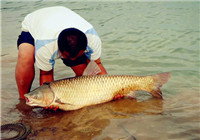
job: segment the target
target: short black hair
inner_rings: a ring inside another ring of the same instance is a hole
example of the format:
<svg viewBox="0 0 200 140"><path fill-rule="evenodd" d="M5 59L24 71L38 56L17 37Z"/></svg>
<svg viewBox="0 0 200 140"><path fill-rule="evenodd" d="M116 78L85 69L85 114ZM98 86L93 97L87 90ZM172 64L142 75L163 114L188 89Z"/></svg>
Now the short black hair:
<svg viewBox="0 0 200 140"><path fill-rule="evenodd" d="M61 53L65 51L69 53L71 57L75 57L80 51L81 50L86 50L87 44L87 38L85 34L81 31L75 28L66 28L68 29L64 29L59 35L58 40L58 47L61 52ZM76 41L75 45L71 45L72 43L66 38L73 35L75 35L77 38L77 43Z"/></svg>

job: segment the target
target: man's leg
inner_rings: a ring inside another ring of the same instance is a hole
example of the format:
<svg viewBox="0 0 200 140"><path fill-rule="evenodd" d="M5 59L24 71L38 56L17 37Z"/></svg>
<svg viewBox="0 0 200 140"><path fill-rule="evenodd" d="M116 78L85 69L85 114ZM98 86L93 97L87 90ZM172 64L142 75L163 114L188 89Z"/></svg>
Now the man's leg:
<svg viewBox="0 0 200 140"><path fill-rule="evenodd" d="M28 93L30 91L32 83L33 80L35 75L34 62L35 60L34 55L35 47L32 45L28 43L23 43L19 45L18 58L18 59L15 72L15 76L18 88L20 98L23 99L25 99L24 94Z"/></svg>

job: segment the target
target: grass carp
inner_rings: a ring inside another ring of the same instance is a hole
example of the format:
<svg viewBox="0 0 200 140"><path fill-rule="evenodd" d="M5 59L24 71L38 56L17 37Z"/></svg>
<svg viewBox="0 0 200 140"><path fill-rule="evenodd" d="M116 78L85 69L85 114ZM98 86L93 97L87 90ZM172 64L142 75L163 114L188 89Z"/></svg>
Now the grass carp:
<svg viewBox="0 0 200 140"><path fill-rule="evenodd" d="M163 84L167 82L170 77L170 73L160 73L160 74L149 76L114 75L102 75L88 76L84 76L69 78L64 79L51 82L43 85L39 87L27 94L25 94L26 102L27 105L34 106L47 107L52 106L56 106L63 110L75 110L87 106L103 103L113 100L116 95L121 94L125 96L129 96L131 92L140 91L145 91L149 93L156 98L162 98L162 93L160 88Z"/></svg>

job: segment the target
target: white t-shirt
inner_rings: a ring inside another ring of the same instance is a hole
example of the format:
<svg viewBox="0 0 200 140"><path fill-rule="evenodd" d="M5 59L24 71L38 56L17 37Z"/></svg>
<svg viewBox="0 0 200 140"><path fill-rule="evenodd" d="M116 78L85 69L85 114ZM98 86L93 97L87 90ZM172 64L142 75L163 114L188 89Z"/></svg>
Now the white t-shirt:
<svg viewBox="0 0 200 140"><path fill-rule="evenodd" d="M40 9L31 13L27 15L22 23L22 31L29 32L31 34L35 41L35 62L38 68L42 70L47 71L51 70L54 66L55 62L55 59L57 59L61 57L60 52L59 54L57 40L59 35L61 31L67 28L75 28L81 30L86 35L88 43L85 54L89 60L95 60L99 58L101 54L101 41L98 35L91 24L74 12L67 8L61 6L57 6L55 7L51 7Z"/></svg>

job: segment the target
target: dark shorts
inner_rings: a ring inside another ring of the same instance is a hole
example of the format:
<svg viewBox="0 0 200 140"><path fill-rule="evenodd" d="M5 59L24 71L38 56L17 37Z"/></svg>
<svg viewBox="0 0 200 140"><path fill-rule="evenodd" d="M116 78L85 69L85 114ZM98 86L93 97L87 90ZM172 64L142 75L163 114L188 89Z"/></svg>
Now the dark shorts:
<svg viewBox="0 0 200 140"><path fill-rule="evenodd" d="M23 31L22 30L21 35L19 35L17 42L17 46L18 48L20 44L24 43L28 43L33 45L34 46L35 46L34 42L34 38L32 36L29 32L25 32Z"/></svg>
<svg viewBox="0 0 200 140"><path fill-rule="evenodd" d="M87 58L85 54L81 55L83 56L77 58L77 59L73 61L68 59L64 59L62 58L64 64L67 66L71 67L82 64L86 64L87 62Z"/></svg>

